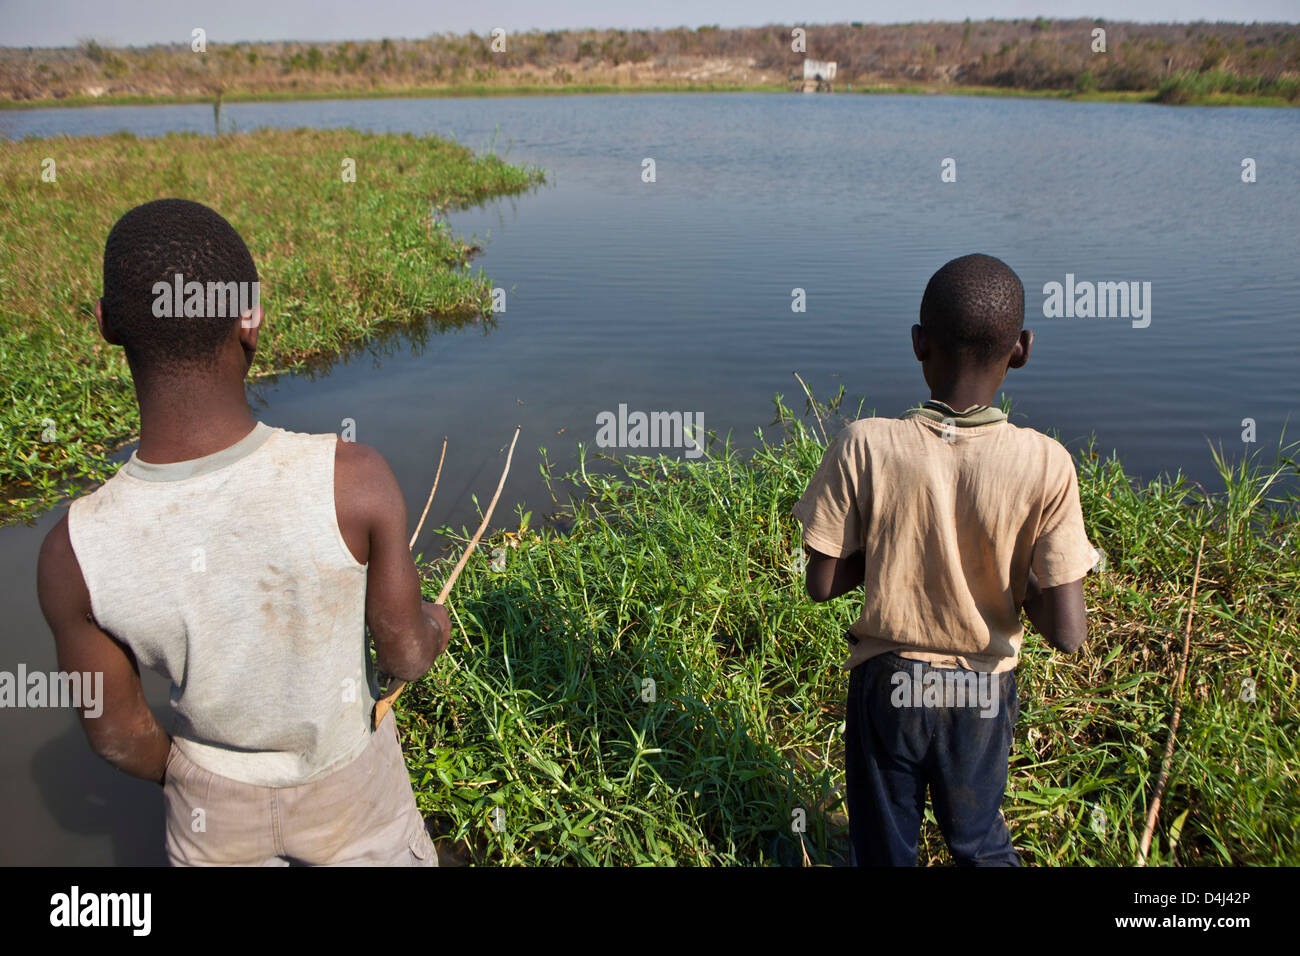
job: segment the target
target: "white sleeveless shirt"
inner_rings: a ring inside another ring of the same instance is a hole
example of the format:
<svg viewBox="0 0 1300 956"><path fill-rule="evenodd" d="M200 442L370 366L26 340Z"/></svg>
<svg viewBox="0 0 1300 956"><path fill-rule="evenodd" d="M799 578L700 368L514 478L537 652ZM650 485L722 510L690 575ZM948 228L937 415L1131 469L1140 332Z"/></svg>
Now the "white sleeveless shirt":
<svg viewBox="0 0 1300 956"><path fill-rule="evenodd" d="M69 534L99 626L132 649L139 661L172 681L170 702L176 714L175 743L188 759L205 770L239 781L269 787L295 786L325 776L360 755L371 739L370 716L378 692L365 634L366 566L355 561L339 529L334 502L335 434L299 434L259 423L243 440L210 456L171 464L142 463L135 454L100 488L70 505Z"/></svg>

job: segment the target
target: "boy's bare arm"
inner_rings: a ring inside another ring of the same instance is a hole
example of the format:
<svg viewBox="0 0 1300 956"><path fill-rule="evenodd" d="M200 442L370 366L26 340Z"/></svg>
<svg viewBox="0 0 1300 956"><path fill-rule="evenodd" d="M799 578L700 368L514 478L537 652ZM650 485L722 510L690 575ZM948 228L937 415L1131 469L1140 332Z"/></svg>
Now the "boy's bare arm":
<svg viewBox="0 0 1300 956"><path fill-rule="evenodd" d="M863 585L865 573L865 555L863 550L842 558L834 558L805 545L807 560L805 578L806 591L810 599L819 603L831 600Z"/></svg>
<svg viewBox="0 0 1300 956"><path fill-rule="evenodd" d="M1035 627L1054 648L1068 654L1074 654L1087 639L1086 607L1084 600L1082 579L1049 588L1040 587L1035 574L1030 570L1026 596L1022 606Z"/></svg>
<svg viewBox="0 0 1300 956"><path fill-rule="evenodd" d="M134 776L162 784L171 741L145 701L135 654L96 624L91 609L89 593L70 542L66 514L45 538L38 560L37 581L39 602L55 639L60 671L70 674L102 674L102 699L90 702L82 698L81 724L93 751L119 769ZM97 717L87 704L101 710Z"/></svg>
<svg viewBox="0 0 1300 956"><path fill-rule="evenodd" d="M339 441L336 454L335 497L340 529L347 544L360 563L369 562L366 595L366 618L376 650L378 666L387 673L406 682L417 680L430 668L437 655L445 649L451 625L445 607L422 601L418 574L407 544L407 513L397 480L381 454L368 446Z"/></svg>

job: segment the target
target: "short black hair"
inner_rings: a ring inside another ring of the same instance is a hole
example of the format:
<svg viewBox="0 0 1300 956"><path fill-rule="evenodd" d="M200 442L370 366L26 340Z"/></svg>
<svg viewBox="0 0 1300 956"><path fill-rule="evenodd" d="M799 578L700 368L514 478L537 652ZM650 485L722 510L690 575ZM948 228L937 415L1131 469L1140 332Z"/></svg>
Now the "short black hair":
<svg viewBox="0 0 1300 956"><path fill-rule="evenodd" d="M923 296L920 311L920 326L940 348L961 359L988 364L1010 353L1022 331L1024 318L1024 288L1016 273L1000 259L984 254L971 254L949 261L930 278Z"/></svg>
<svg viewBox="0 0 1300 956"><path fill-rule="evenodd" d="M258 276L253 258L237 231L217 212L195 201L170 198L145 203L126 212L111 229L104 248L102 312L105 324L123 344L132 368L152 372L176 366L212 366L240 311L206 307L201 315L175 314L162 317L155 314L156 283L172 286L178 273L185 283L198 282L210 290L213 283L239 283L256 293Z"/></svg>

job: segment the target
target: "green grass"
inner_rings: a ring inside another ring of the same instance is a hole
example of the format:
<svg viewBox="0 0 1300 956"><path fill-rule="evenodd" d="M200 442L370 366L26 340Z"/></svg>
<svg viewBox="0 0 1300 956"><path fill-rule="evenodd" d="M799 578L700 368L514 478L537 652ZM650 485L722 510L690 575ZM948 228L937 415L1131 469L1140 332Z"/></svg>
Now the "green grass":
<svg viewBox="0 0 1300 956"><path fill-rule="evenodd" d="M807 601L795 562L801 546L790 509L822 456L824 445L777 401L785 438L763 440L749 453L718 443L697 463L659 457L588 462L552 489L575 488L559 530L533 527L529 515L475 555L452 596L453 644L428 677L408 689L397 710L419 803L449 845L481 864L787 864L844 862L848 849L842 803L843 629L856 617L852 596L819 606ZM1206 539L1179 740L1151 856L1152 865L1300 864L1300 707L1296 704L1300 511L1280 479L1295 472L1294 461L1220 463L1225 488L1212 493L1176 476L1137 486L1117 462L1085 449L1077 459L1089 538L1106 553L1106 569L1086 579L1092 638L1074 658L1053 654L1036 634L1027 637L1018 676L1022 701L1004 810L1017 845L1029 864L1132 865L1164 748L1198 542ZM931 819L924 830L922 863L948 860ZM426 564L428 595L436 593L445 564ZM488 568L491 547L505 549L504 571ZM807 811L807 833L792 833L794 810ZM1255 701L1241 699L1246 677L1255 681ZM655 702L641 698L646 678L655 681Z"/></svg>
<svg viewBox="0 0 1300 956"><path fill-rule="evenodd" d="M266 315L254 375L297 369L360 345L393 326L429 319L458 324L490 315L491 284L481 272L464 268L473 248L453 235L441 212L497 195L522 191L541 181L541 174L437 138L303 129L266 130L215 137L186 134L35 139L0 143L0 187L7 200L0 208L0 520L30 516L56 502L73 474L88 482L105 479L110 452L137 433L138 414L124 353L100 340L92 311L101 290L102 247L114 220L136 204L167 196L194 199L215 208L241 232L257 261ZM342 158L356 159L356 182L342 181ZM44 159L55 160L56 182L43 182Z"/></svg>
<svg viewBox="0 0 1300 956"><path fill-rule="evenodd" d="M1180 72L1163 82L1156 93L1155 101L1175 105L1209 102L1226 102L1266 100L1294 105L1300 103L1300 77L1285 77L1270 79L1256 75L1244 75L1220 69Z"/></svg>
<svg viewBox="0 0 1300 956"><path fill-rule="evenodd" d="M848 92L870 94L949 95L1005 98L1054 99L1085 102L1203 106L1283 107L1300 105L1300 100L1289 92L1289 87L1278 85L1261 87L1259 92L1240 92L1229 88L1217 89L1209 85L1192 84L1175 89L1166 83L1156 90L1036 89L991 86L927 85L908 85L896 86L874 85L861 87L855 86Z"/></svg>
<svg viewBox="0 0 1300 956"><path fill-rule="evenodd" d="M1217 87L1208 82L1169 82L1154 90L1061 90L951 84L837 84L834 91L866 94L947 95L1011 98L1057 99L1086 102L1279 107L1296 106L1300 101L1290 80L1261 86L1250 92L1252 78L1242 78L1242 84ZM223 103L323 100L433 98L481 98L503 96L599 95L617 93L789 93L789 83L748 85L735 84L638 82L618 85L573 83L550 85L470 84L418 87L375 87L362 90L290 90L225 93ZM0 100L0 111L67 107L212 103L209 94L180 94L173 96L137 95L73 96L32 100Z"/></svg>

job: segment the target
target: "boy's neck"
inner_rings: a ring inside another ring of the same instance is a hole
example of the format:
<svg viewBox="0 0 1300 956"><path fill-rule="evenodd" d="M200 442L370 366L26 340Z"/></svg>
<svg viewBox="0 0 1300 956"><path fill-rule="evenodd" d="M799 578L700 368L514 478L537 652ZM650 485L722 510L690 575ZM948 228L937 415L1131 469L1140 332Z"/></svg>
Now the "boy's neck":
<svg viewBox="0 0 1300 956"><path fill-rule="evenodd" d="M961 412L971 407L992 405L1005 378L1006 369L995 367L987 370L969 371L964 370L951 376L927 377L932 400L944 403L956 411Z"/></svg>
<svg viewBox="0 0 1300 956"><path fill-rule="evenodd" d="M932 388L930 392L930 399L944 404L955 411L962 412L973 407L982 407L991 405L996 395L996 388L986 389L946 389Z"/></svg>
<svg viewBox="0 0 1300 956"><path fill-rule="evenodd" d="M230 447L249 434L256 425L243 390L243 382L229 383L186 380L137 391L141 417L140 440L136 455L142 461L154 464L165 464L202 458Z"/></svg>

